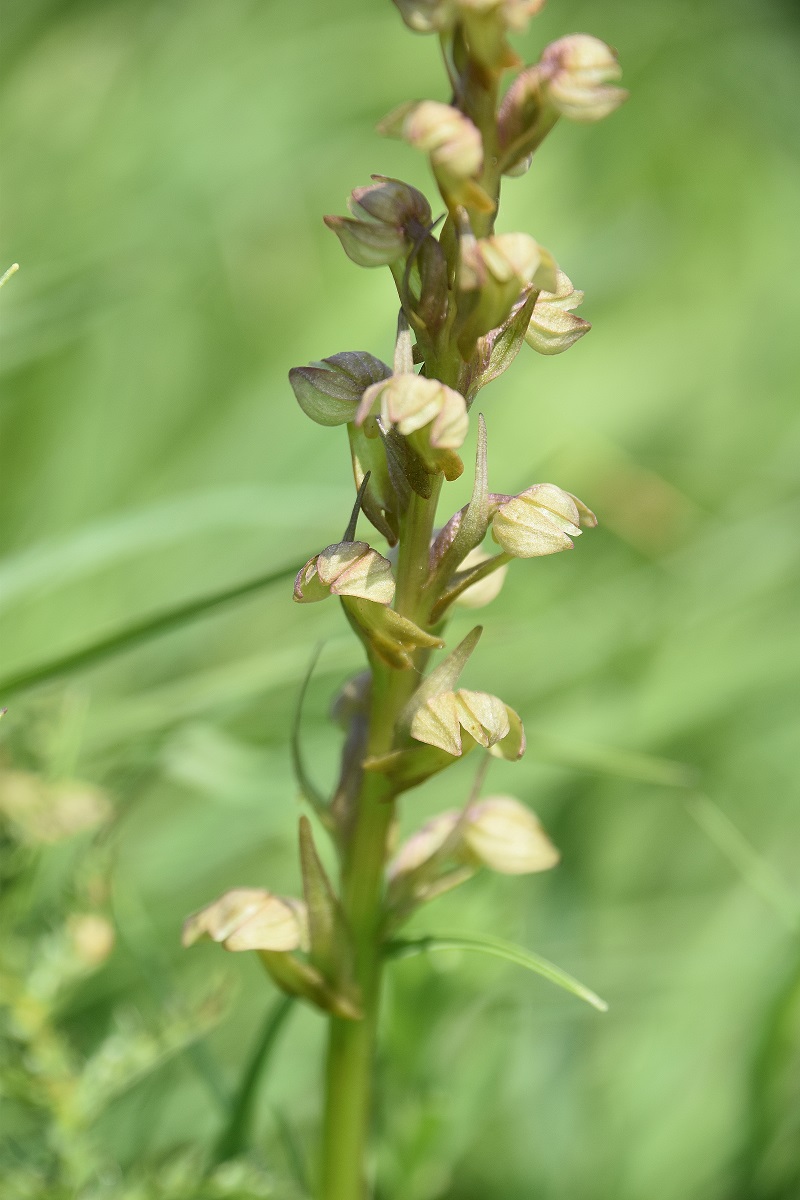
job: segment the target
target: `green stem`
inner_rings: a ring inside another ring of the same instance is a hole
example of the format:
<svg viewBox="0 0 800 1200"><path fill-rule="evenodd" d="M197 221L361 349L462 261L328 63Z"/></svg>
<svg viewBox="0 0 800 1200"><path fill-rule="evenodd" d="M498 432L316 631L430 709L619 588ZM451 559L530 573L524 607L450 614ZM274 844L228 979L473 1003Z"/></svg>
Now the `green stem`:
<svg viewBox="0 0 800 1200"><path fill-rule="evenodd" d="M382 966L381 922L385 865L389 834L394 818L394 803L388 778L365 772L358 802L356 822L342 867L342 900L355 937L356 971L362 995L363 1019L355 1022L331 1017L326 1072L326 1090L320 1200L366 1200L368 1193L365 1164L372 1103L372 1078L381 988ZM423 586L427 578L430 540L441 481L438 477L429 500L414 495L402 524L397 573L396 609L414 621L421 610ZM397 718L419 682L417 670L397 671L376 662L373 666L368 756L385 754L393 748Z"/></svg>
<svg viewBox="0 0 800 1200"><path fill-rule="evenodd" d="M372 1103L372 1078L380 1000L383 951L381 936L384 870L389 832L394 820L394 801L389 782L384 776L366 772L358 799L355 825L342 867L342 899L355 939L357 977L361 990L364 1016L360 1022L331 1018L327 1061L320 1200L368 1200L365 1162ZM414 493L400 529L395 606L398 612L424 627L427 618L425 588L429 572L429 553L437 502L443 480L439 475L428 500ZM416 670L394 671L378 663L373 664L368 756L378 756L393 750L397 718L419 683L426 655L417 655ZM495 130L496 80L479 97L478 123L482 131L486 155L482 183L496 203L500 180ZM453 292L449 322L439 340L436 355L426 359L425 374L457 388L462 364L450 332L455 313ZM478 216L477 236L485 236L493 230L495 212ZM449 234L441 234L445 245Z"/></svg>

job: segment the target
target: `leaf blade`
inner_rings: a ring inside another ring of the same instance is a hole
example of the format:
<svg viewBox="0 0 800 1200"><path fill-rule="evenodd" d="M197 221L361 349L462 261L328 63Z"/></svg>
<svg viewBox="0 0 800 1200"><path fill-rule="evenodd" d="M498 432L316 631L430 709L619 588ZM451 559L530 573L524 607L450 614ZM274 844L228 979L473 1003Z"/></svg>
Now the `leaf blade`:
<svg viewBox="0 0 800 1200"><path fill-rule="evenodd" d="M180 627L184 624L209 614L219 608L247 597L273 584L295 577L300 566L293 564L241 584L186 602L124 627L116 632L78 649L0 679L0 692L4 697L98 664L108 658L133 648L144 642Z"/></svg>
<svg viewBox="0 0 800 1200"><path fill-rule="evenodd" d="M594 992L557 965L527 949L505 941L485 935L467 937L459 935L437 936L433 935L415 940L397 940L386 944L386 953L388 958L400 958L433 951L470 951L482 953L508 961L536 973L602 1012L608 1012L608 1004Z"/></svg>
<svg viewBox="0 0 800 1200"><path fill-rule="evenodd" d="M295 1003L295 996L287 995L278 999L269 1011L238 1089L231 1103L230 1113L213 1149L213 1162L220 1163L238 1156L248 1148L251 1141L258 1088L262 1080L283 1027Z"/></svg>

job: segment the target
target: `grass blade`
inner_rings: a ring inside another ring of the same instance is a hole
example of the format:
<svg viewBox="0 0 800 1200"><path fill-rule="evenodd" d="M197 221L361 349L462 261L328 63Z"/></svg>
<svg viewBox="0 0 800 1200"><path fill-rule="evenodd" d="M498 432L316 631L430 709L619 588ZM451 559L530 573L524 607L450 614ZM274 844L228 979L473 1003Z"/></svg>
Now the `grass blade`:
<svg viewBox="0 0 800 1200"><path fill-rule="evenodd" d="M311 1198L311 1187L309 1179L309 1173L302 1150L294 1133L284 1113L279 1108L275 1107L273 1112L277 1133L286 1158L288 1168L303 1197Z"/></svg>
<svg viewBox="0 0 800 1200"><path fill-rule="evenodd" d="M704 794L696 794L685 801L686 810L719 851L731 864L744 882L766 902L781 918L789 930L793 932L800 930L800 902L771 863L755 849L722 809Z"/></svg>
<svg viewBox="0 0 800 1200"><path fill-rule="evenodd" d="M258 1089L282 1029L295 1003L294 996L282 996L269 1011L255 1046L253 1054L232 1102L228 1119L216 1143L213 1153L213 1163L220 1163L236 1157L248 1149L251 1141Z"/></svg>
<svg viewBox="0 0 800 1200"><path fill-rule="evenodd" d="M586 1002L602 1013L608 1011L608 1004L575 978L548 960L520 946L488 936L438 936L434 935L414 940L396 940L387 944L386 953L388 958L403 958L434 951L470 951L482 953L513 963L537 974Z"/></svg>
<svg viewBox="0 0 800 1200"><path fill-rule="evenodd" d="M227 605L246 598L265 588L294 576L299 568L294 564L249 581L181 604L124 627L79 649L27 669L0 680L0 694L4 697L95 665L115 655L131 649L146 641L171 631Z"/></svg>
<svg viewBox="0 0 800 1200"><path fill-rule="evenodd" d="M535 732L528 738L528 750L543 760L577 770L628 779L637 782L679 788L690 788L697 785L699 771L692 765L639 752L614 747L571 743L545 733Z"/></svg>

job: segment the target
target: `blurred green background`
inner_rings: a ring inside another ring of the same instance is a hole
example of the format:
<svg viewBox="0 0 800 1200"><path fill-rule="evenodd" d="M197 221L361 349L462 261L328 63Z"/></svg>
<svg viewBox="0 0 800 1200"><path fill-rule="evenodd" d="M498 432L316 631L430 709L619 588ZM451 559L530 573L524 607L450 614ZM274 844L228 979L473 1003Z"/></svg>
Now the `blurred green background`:
<svg viewBox="0 0 800 1200"><path fill-rule="evenodd" d="M517 565L491 610L467 683L498 693L524 716L531 748L519 767L493 766L489 790L510 791L535 808L564 856L558 871L518 881L483 876L415 919L418 931L482 931L517 939L577 974L611 1003L603 1017L537 979L488 959L442 955L393 965L385 1000L377 1161L380 1200L781 1200L800 1196L800 1106L798 462L800 11L793 0L552 1L517 45L529 60L562 33L585 29L618 47L631 101L599 127L558 126L525 178L508 181L499 228L532 231L584 291L593 333L566 356L546 360L528 352L480 398L489 426L490 486L508 493L547 478L581 495L601 519L571 554ZM0 534L0 675L7 681L169 608L303 560L342 534L352 497L345 435L305 421L285 381L288 367L348 348L390 356L395 306L389 273L358 271L320 221L375 171L430 185L412 150L374 135L375 121L407 97L447 98L434 40L411 36L388 0L3 0L0 152L4 184L1 264L23 266L0 296L2 347ZM316 1134L323 1021L308 1009L292 1013L259 1088L253 1140L241 1162L203 1181L204 1163L275 997L252 957L178 948L182 916L232 885L299 890L293 838L298 809L287 749L292 710L313 643L326 642L308 700L305 744L318 782L332 779L337 748L325 715L331 692L361 661L335 606L295 607L287 580L225 609L39 687L2 691L3 917L3 1197L298 1197ZM115 811L98 829L44 844L31 807L48 812L67 777L102 788ZM470 774L457 769L406 799L404 826L464 797ZM116 943L108 957L101 927L78 924L87 911L113 921ZM446 517L468 494L465 479L445 490Z"/></svg>

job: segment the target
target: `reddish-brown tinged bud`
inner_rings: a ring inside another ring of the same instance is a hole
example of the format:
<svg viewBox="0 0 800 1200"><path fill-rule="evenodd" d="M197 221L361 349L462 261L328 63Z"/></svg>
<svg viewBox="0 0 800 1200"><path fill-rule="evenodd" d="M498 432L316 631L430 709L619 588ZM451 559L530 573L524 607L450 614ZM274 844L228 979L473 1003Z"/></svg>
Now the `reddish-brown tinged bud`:
<svg viewBox="0 0 800 1200"><path fill-rule="evenodd" d="M498 137L501 149L502 170L507 174L524 173L530 156L561 117L584 123L597 121L614 111L626 98L629 93L615 84L622 74L615 52L600 40L583 34L576 34L559 40L547 47L538 63L523 70L512 83L503 100L498 115Z"/></svg>
<svg viewBox="0 0 800 1200"><path fill-rule="evenodd" d="M391 369L379 359L365 351L339 353L308 366L292 368L289 373L289 379L299 405L306 414L317 423L327 427L352 422L364 391L372 384L391 375Z"/></svg>
<svg viewBox="0 0 800 1200"><path fill-rule="evenodd" d="M348 202L351 217L325 216L324 222L338 236L347 255L358 265L369 267L389 265L405 256L432 220L430 206L422 193L399 180L373 175L373 184L354 189Z"/></svg>
<svg viewBox="0 0 800 1200"><path fill-rule="evenodd" d="M437 101L425 100L405 104L392 111L379 125L379 133L400 138L429 155L433 167L453 179L465 179L475 175L480 171L483 159L483 150L480 132L468 117L452 106Z"/></svg>
<svg viewBox="0 0 800 1200"><path fill-rule="evenodd" d="M615 52L601 40L586 34L573 34L558 40L545 49L538 67L540 76L542 93L547 103L557 110L560 115L577 122L592 122L602 119L621 105L628 95L626 90L615 85L621 76L621 69Z"/></svg>
<svg viewBox="0 0 800 1200"><path fill-rule="evenodd" d="M437 101L425 100L405 104L392 111L378 126L378 131L387 136L398 137L427 154L441 193L451 212L460 204L465 204L482 211L493 211L494 202L477 182L483 163L483 145L480 131L467 116L455 107Z"/></svg>
<svg viewBox="0 0 800 1200"><path fill-rule="evenodd" d="M418 190L399 180L384 176L372 175L373 183L353 190L348 205L353 216L362 219L366 216L386 224L397 226L405 230L415 222L422 227L430 226L432 218L431 208L425 196Z"/></svg>
<svg viewBox="0 0 800 1200"><path fill-rule="evenodd" d="M337 235L347 256L359 266L370 268L389 265L401 258L406 247L406 241L402 231L392 226L362 221L333 215L324 216L325 225Z"/></svg>

